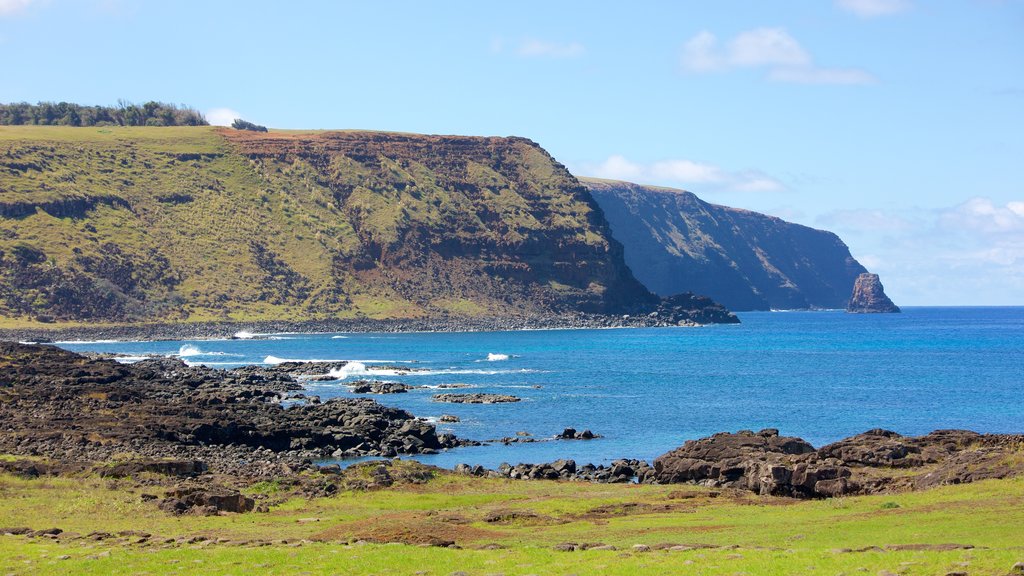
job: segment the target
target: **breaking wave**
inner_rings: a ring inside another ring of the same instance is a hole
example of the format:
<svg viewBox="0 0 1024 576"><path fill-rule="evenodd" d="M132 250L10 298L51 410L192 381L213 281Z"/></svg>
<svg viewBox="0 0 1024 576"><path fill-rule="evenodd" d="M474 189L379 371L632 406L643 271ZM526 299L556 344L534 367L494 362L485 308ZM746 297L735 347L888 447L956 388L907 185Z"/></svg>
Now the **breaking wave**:
<svg viewBox="0 0 1024 576"><path fill-rule="evenodd" d="M238 354L234 354L216 351L212 352L203 351L198 346L187 344L180 347L177 354L171 354L174 356L185 358L199 356L216 356L241 357L244 355Z"/></svg>

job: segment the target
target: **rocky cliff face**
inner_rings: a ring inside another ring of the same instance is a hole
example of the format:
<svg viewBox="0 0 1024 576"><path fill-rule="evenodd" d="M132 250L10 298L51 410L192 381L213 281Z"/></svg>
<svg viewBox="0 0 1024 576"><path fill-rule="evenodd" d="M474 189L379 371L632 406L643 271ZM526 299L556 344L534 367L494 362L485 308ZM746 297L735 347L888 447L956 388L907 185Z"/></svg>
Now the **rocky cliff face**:
<svg viewBox="0 0 1024 576"><path fill-rule="evenodd" d="M621 182L583 178L585 183L609 220L613 234L625 247L626 261L638 279L654 292L663 295L687 291L704 294L734 310L799 309L832 309L846 307L855 278L867 270L853 258L845 244L833 233L806 227L754 212L710 204L686 191Z"/></svg>
<svg viewBox="0 0 1024 576"><path fill-rule="evenodd" d="M578 311L623 314L650 313L660 300L635 279L623 260L622 246L611 237L608 224L585 187L535 143L521 138L485 138L364 132L260 133L208 128L106 128L17 127L0 129L0 317L43 320L170 321L313 319L343 317L516 316Z"/></svg>
<svg viewBox="0 0 1024 576"><path fill-rule="evenodd" d="M853 313L897 313L901 312L900 308L893 303L885 293L878 275L870 273L863 273L856 279L849 304L846 312Z"/></svg>

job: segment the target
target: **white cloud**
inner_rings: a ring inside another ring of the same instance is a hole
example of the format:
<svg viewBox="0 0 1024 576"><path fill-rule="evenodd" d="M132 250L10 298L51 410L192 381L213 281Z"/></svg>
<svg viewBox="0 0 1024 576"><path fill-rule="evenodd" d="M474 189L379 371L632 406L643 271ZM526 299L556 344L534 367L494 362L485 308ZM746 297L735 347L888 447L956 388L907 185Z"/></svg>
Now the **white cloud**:
<svg viewBox="0 0 1024 576"><path fill-rule="evenodd" d="M842 210L819 216L815 223L838 233L848 243L855 256L868 268L881 274L894 301L915 305L993 304L1016 305L1024 303L1024 201L996 202L989 198L976 197L954 206L928 210Z"/></svg>
<svg viewBox="0 0 1024 576"><path fill-rule="evenodd" d="M528 38L521 41L516 48L516 54L523 57L571 58L581 57L585 52L585 48L580 42L557 43L534 38Z"/></svg>
<svg viewBox="0 0 1024 576"><path fill-rule="evenodd" d="M717 53L717 39L714 34L707 31L702 31L687 41L684 45L682 57L682 65L685 70L692 72L706 72L718 70L726 66L723 57Z"/></svg>
<svg viewBox="0 0 1024 576"><path fill-rule="evenodd" d="M0 16L4 16L18 13L24 10L36 0L0 0Z"/></svg>
<svg viewBox="0 0 1024 576"><path fill-rule="evenodd" d="M739 66L772 66L803 67L811 65L811 58L795 39L782 29L778 28L761 28L740 33L730 44L729 58L732 64Z"/></svg>
<svg viewBox="0 0 1024 576"><path fill-rule="evenodd" d="M1022 251L1024 251L1024 202L1012 201L1002 206L996 204L991 200L987 198L976 197L942 213L939 221L941 226L948 230L968 230L988 237L1019 236L1022 243Z"/></svg>
<svg viewBox="0 0 1024 576"><path fill-rule="evenodd" d="M681 57L682 70L692 73L703 73L742 68L767 69L767 78L772 81L809 84L866 84L874 82L875 78L866 71L853 68L829 68L816 66L811 56L798 42L782 28L760 28L740 33L721 48L717 37L709 31L701 31L684 44Z"/></svg>
<svg viewBox="0 0 1024 576"><path fill-rule="evenodd" d="M912 7L910 0L835 0L836 6L841 9L854 14L863 18L869 18L890 15L906 11Z"/></svg>
<svg viewBox="0 0 1024 576"><path fill-rule="evenodd" d="M230 126L234 120L243 117L239 112L228 108L215 108L206 111L204 114L207 120L211 125L218 126Z"/></svg>
<svg viewBox="0 0 1024 576"><path fill-rule="evenodd" d="M620 155L613 155L601 163L582 166L579 172L601 178L630 181L645 184L697 185L706 190L760 192L771 192L785 190L784 184L775 179L757 170L729 171L715 165L684 159L671 159L645 164L633 162Z"/></svg>

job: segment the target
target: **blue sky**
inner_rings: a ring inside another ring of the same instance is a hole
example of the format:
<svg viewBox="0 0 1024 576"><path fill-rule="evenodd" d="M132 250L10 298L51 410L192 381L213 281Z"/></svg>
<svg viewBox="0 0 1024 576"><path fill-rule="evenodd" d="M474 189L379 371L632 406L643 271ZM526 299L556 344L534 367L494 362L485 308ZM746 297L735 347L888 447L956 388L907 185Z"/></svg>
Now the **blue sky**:
<svg viewBox="0 0 1024 576"><path fill-rule="evenodd" d="M712 202L761 211L839 233L866 267L881 274L890 296L903 305L1024 304L1024 3L1019 0L888 0L608 2L131 2L127 0L0 0L0 102L53 100L97 104L154 99L193 105L215 120L237 116L279 128L359 128L432 133L526 136L540 143L573 172L685 188Z"/></svg>

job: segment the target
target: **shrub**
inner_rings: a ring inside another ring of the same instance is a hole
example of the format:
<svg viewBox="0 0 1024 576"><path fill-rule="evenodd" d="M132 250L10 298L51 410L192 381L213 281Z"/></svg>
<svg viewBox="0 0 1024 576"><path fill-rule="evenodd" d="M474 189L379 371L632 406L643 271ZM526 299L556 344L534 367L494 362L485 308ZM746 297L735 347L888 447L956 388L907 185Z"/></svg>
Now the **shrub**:
<svg viewBox="0 0 1024 576"><path fill-rule="evenodd" d="M258 132L266 132L269 130L264 126L258 125L239 118L234 120L232 124L232 128L240 130L246 130Z"/></svg>

